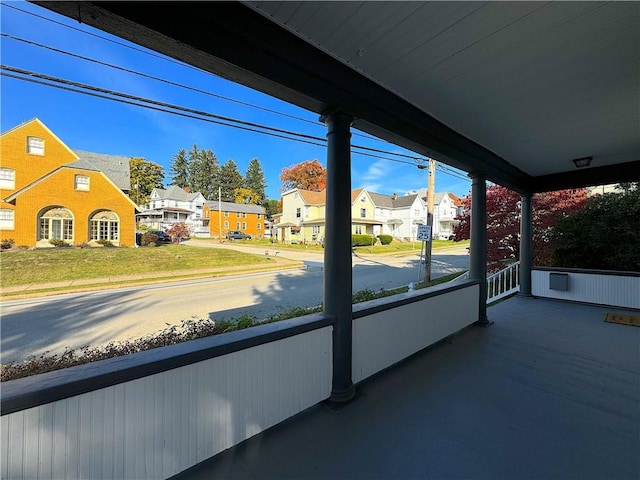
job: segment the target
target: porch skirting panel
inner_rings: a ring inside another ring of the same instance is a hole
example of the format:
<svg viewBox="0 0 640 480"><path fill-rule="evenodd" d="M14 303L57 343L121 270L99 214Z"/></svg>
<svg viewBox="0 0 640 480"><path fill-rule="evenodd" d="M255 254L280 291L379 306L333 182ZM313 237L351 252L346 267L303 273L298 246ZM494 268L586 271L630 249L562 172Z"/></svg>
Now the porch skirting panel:
<svg viewBox="0 0 640 480"><path fill-rule="evenodd" d="M428 297L422 300L356 318L353 325L353 381L358 382L400 361L475 322L478 316L479 285L475 284L467 287ZM361 305L365 308L382 300L377 300Z"/></svg>
<svg viewBox="0 0 640 480"><path fill-rule="evenodd" d="M619 307L640 309L640 273L630 272L595 271L572 269L563 269L537 268L532 271L532 296L613 306ZM558 289L552 280L553 274L562 275L566 283L562 289Z"/></svg>
<svg viewBox="0 0 640 480"><path fill-rule="evenodd" d="M156 374L1 416L0 462L2 478L49 479L53 478L84 479L113 478L157 479L170 477L270 427L327 398L331 391L332 328L329 326Z"/></svg>

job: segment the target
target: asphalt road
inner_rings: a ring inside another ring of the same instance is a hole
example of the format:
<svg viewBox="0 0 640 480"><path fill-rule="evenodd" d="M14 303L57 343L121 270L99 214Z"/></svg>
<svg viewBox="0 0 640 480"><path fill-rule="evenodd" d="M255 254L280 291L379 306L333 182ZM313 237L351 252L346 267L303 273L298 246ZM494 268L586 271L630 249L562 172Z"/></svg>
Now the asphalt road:
<svg viewBox="0 0 640 480"><path fill-rule="evenodd" d="M278 255L304 260L306 267L302 269L173 282L158 285L138 286L101 291L59 295L2 302L0 359L3 364L46 352L61 353L66 347L79 348L88 345L94 346L120 340L138 338L191 318L230 319L246 314L262 319L273 313L294 307L319 305L322 301L323 261L322 254L284 251ZM353 290L393 288L418 280L419 259L417 253L403 258L353 258ZM468 268L468 256L463 248L433 257L432 277Z"/></svg>

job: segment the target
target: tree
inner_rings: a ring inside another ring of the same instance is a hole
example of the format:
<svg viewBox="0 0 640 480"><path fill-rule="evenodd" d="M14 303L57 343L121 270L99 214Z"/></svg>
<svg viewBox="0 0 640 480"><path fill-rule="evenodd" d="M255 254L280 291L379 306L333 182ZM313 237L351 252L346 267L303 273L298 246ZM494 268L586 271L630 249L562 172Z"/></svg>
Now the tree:
<svg viewBox="0 0 640 480"><path fill-rule="evenodd" d="M143 205L149 202L150 195L154 188L162 187L164 178L164 171L163 167L153 162L145 160L144 158L131 158L129 162L131 190L129 193L130 198L138 205Z"/></svg>
<svg viewBox="0 0 640 480"><path fill-rule="evenodd" d="M257 194L259 199L257 204L261 204L265 201L266 197L265 191L267 186L263 170L259 161L257 158L253 158L249 163L244 178L244 186Z"/></svg>
<svg viewBox="0 0 640 480"><path fill-rule="evenodd" d="M217 179L219 167L217 158L214 152L210 150L198 149L197 145L194 145L188 155L188 185L192 191L201 192L206 199L210 199L217 195Z"/></svg>
<svg viewBox="0 0 640 480"><path fill-rule="evenodd" d="M170 229L168 229L166 233L171 236L171 242L176 244L180 243L180 239L187 238L191 235L191 230L189 226L182 222L178 222L173 224Z"/></svg>
<svg viewBox="0 0 640 480"><path fill-rule="evenodd" d="M182 149L173 157L170 167L171 175L171 185L175 185L183 188L189 186L189 162L187 158L186 150Z"/></svg>
<svg viewBox="0 0 640 480"><path fill-rule="evenodd" d="M216 183L221 189L221 201L234 202L234 190L243 187L243 178L238 169L236 164L233 159L230 159L218 169L218 174L216 179Z"/></svg>
<svg viewBox="0 0 640 480"><path fill-rule="evenodd" d="M266 200L263 204L266 214L267 217L271 217L276 214L282 212L278 208L279 201L274 199L269 199L271 200Z"/></svg>
<svg viewBox="0 0 640 480"><path fill-rule="evenodd" d="M237 203L249 204L258 205L260 204L260 197L257 193L252 190L248 188L236 188L233 193L234 197L234 202Z"/></svg>
<svg viewBox="0 0 640 480"><path fill-rule="evenodd" d="M494 185L487 188L487 262L490 270L499 269L505 260L518 259L520 254L520 236L521 200L519 194L504 187ZM558 220L569 213L580 209L586 201L586 189L577 189L537 194L533 196L533 224L534 264L541 266L551 264L554 245L551 240L551 233ZM465 213L457 218L459 223L455 228L455 241L470 239L470 219L471 195L463 199L463 209Z"/></svg>
<svg viewBox="0 0 640 480"><path fill-rule="evenodd" d="M555 266L595 269L603 269L627 271L640 271L640 248L638 248L640 236L640 189L637 183L621 185L621 192L599 195L589 198L583 208L559 219L552 240L557 246L554 253L553 262Z"/></svg>
<svg viewBox="0 0 640 480"><path fill-rule="evenodd" d="M326 170L316 159L309 161L305 161L298 164L283 168L280 177L282 184L281 192L283 192L294 188L298 188L315 191L322 191L326 186Z"/></svg>

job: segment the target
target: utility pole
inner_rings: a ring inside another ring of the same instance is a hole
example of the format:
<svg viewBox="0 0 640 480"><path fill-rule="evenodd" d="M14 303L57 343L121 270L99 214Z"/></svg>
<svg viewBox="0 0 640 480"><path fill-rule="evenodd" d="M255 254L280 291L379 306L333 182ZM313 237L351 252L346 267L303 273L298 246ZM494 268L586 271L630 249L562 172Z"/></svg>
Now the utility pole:
<svg viewBox="0 0 640 480"><path fill-rule="evenodd" d="M432 159L429 159L428 182L427 199L426 197L427 205L427 225L429 226L430 234L429 239L426 243L425 260L425 282L431 282L431 263L433 234L434 207L435 193L435 175L436 161Z"/></svg>
<svg viewBox="0 0 640 480"><path fill-rule="evenodd" d="M218 213L219 233L219 243L222 243L222 229L221 224L222 226L221 207L221 189L220 185L218 189L219 197Z"/></svg>

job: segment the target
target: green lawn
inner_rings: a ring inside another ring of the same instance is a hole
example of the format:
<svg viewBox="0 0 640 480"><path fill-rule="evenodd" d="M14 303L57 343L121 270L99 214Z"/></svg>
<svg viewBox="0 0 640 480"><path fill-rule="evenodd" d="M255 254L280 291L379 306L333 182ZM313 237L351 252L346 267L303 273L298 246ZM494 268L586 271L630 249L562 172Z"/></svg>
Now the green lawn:
<svg viewBox="0 0 640 480"><path fill-rule="evenodd" d="M361 247L354 247L355 253L384 254L410 252L415 251L417 255L420 251L422 242L398 242L394 240L390 245L380 245ZM303 245L297 244L290 244L272 243L267 239L254 239L250 240L234 240L231 244L236 243L241 245L256 246L263 246L273 248L283 249L321 251L323 250L322 246L307 244ZM469 240L459 242L455 242L447 240L433 240L433 249L435 251L444 248L461 246L464 247L469 247ZM204 239L192 238L191 241L196 240L212 240L210 239Z"/></svg>
<svg viewBox="0 0 640 480"><path fill-rule="evenodd" d="M388 245L376 245L372 247L368 246L359 247L355 247L354 250L357 253L369 253L374 254L415 252L417 255L420 251L422 242L398 242L394 241ZM432 251L436 251L444 248L455 247L469 247L469 241L454 242L447 240L433 240Z"/></svg>
<svg viewBox="0 0 640 480"><path fill-rule="evenodd" d="M47 282L137 274L141 273L201 269L263 264L270 262L266 257L229 250L190 247L185 245L166 245L157 247L133 248L89 248L83 249L61 248L7 251L0 254L1 268L1 277L0 286L5 287Z"/></svg>

